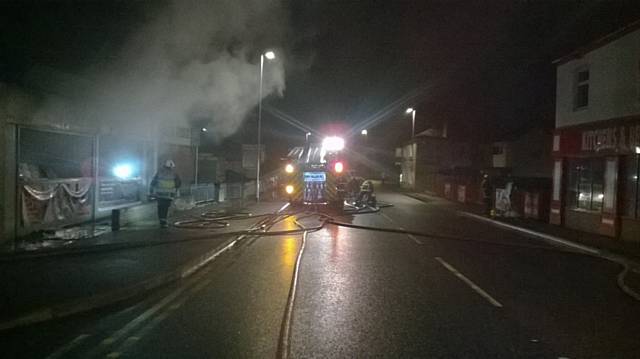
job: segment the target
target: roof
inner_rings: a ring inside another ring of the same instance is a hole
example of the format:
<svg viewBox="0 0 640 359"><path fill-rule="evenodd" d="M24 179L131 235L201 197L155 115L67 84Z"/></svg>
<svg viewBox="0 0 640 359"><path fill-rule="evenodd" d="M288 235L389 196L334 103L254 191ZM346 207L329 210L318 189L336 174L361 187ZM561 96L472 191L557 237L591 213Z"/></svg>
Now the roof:
<svg viewBox="0 0 640 359"><path fill-rule="evenodd" d="M584 46L552 62L553 64L560 65L564 64L574 59L580 58L586 54L604 46L630 33L640 29L640 20L637 20L609 34L599 38Z"/></svg>

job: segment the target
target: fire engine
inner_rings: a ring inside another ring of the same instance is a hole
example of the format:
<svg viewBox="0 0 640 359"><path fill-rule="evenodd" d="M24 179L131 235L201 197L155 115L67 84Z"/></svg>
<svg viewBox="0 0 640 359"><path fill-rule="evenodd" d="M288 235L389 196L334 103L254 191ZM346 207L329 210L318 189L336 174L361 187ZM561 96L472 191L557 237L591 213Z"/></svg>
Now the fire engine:
<svg viewBox="0 0 640 359"><path fill-rule="evenodd" d="M304 146L296 147L290 150L285 160L283 180L285 194L292 206L307 205L326 205L336 210L342 210L345 198L346 166L343 152L345 144L343 139L335 136L323 138L322 143L316 144L308 143Z"/></svg>

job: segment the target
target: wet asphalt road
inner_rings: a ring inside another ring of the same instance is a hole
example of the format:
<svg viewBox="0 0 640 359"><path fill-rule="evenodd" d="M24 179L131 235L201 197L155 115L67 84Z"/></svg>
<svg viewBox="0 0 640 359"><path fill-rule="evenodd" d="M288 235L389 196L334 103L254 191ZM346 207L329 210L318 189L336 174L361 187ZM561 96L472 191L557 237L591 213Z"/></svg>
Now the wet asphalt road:
<svg viewBox="0 0 640 359"><path fill-rule="evenodd" d="M379 199L394 205L376 214L366 214L343 218L346 222L379 227L404 228L457 238L461 240L418 237L328 225L322 230L309 234L299 268L298 284L289 328L291 335L285 350L293 357L547 358L640 358L640 304L620 291L615 282L618 266L602 260L564 252L542 242L456 215L444 201L422 202L397 193L379 193ZM196 358L241 357L269 358L277 355L296 257L301 244L301 234L272 237L246 238L211 264L185 281L153 293L146 297L93 313L4 333L0 343L5 348L3 357L155 357ZM281 223L276 229L296 229L293 219Z"/></svg>

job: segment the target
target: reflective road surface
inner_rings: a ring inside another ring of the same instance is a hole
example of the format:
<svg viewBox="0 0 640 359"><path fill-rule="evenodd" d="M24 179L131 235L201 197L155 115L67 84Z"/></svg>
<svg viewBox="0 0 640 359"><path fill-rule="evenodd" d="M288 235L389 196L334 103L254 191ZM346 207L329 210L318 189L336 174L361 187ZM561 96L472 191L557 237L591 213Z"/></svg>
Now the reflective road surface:
<svg viewBox="0 0 640 359"><path fill-rule="evenodd" d="M441 237L424 237L328 225L318 231L308 233L300 262L296 265L303 235L246 237L192 277L141 298L96 312L4 333L1 343L7 357L139 358L143 357L208 358L336 357L347 358L382 357L478 358L640 358L640 303L623 293L615 284L619 266L606 261L577 254L459 215L442 199L425 203L392 191L378 194L380 200L394 205L376 213L345 216L340 221L383 228L401 228L437 234ZM298 229L295 219L290 216L273 229ZM306 226L317 225L317 217L300 220Z"/></svg>

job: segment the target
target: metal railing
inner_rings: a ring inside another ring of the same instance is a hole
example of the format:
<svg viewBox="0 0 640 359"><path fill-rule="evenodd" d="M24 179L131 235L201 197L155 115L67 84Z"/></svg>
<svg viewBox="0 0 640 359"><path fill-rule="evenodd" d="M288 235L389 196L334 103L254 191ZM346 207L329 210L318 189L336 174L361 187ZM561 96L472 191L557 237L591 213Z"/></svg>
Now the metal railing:
<svg viewBox="0 0 640 359"><path fill-rule="evenodd" d="M180 197L191 197L195 203L209 202L218 200L216 189L214 184L194 184L180 190Z"/></svg>

